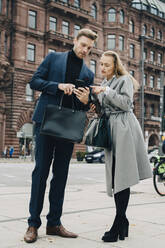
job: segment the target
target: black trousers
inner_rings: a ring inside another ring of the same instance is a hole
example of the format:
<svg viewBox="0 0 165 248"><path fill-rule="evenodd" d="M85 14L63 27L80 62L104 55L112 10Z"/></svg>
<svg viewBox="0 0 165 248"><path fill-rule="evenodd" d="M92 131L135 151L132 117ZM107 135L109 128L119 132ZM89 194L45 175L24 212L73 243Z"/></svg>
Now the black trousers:
<svg viewBox="0 0 165 248"><path fill-rule="evenodd" d="M52 165L52 172L53 176L50 183L49 197L49 201L50 205L49 212L47 216L47 226L54 226L61 224L60 218L62 214L62 209L63 205L65 188L68 174L68 170L70 161L72 154L74 145L73 143L57 140L49 136L43 135L40 134L40 124L36 124L35 129L36 145L35 158L36 162L35 167L32 173L32 179L31 196L29 208L30 216L28 220L29 226L33 226L39 228L41 224L41 220L40 215L43 208L44 196L45 195L46 183L49 174L51 163Z"/></svg>

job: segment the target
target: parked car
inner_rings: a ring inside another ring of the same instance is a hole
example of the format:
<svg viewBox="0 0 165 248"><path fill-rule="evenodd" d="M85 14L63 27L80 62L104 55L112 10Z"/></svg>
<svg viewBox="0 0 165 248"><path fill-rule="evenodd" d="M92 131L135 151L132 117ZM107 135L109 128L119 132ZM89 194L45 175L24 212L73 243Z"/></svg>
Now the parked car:
<svg viewBox="0 0 165 248"><path fill-rule="evenodd" d="M85 155L85 159L87 163L91 163L96 162L105 163L105 157L104 150L102 149L95 149L94 151L90 152L89 152Z"/></svg>

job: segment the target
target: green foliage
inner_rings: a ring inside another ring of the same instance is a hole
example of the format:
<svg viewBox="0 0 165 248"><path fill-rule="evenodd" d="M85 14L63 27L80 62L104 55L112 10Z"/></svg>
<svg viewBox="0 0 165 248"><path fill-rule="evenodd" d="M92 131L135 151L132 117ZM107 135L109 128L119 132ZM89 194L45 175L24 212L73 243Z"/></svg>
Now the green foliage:
<svg viewBox="0 0 165 248"><path fill-rule="evenodd" d="M86 152L81 151L77 151L76 154L77 161L83 161L83 160L85 157Z"/></svg>

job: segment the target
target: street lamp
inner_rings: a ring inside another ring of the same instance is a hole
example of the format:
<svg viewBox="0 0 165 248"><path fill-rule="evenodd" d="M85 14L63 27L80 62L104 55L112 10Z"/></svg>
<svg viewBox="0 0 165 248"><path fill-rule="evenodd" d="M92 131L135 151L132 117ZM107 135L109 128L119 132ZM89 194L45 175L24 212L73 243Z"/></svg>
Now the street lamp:
<svg viewBox="0 0 165 248"><path fill-rule="evenodd" d="M143 134L144 136L144 42L145 36L143 35L140 36L141 46L141 68L140 66L141 72L141 78L140 97L141 95L140 100L141 100L140 103L140 108L141 112L140 110L141 116L141 126Z"/></svg>
<svg viewBox="0 0 165 248"><path fill-rule="evenodd" d="M161 71L160 89L160 118L161 116L160 121L160 132L159 147L159 154L162 155L163 155L162 148L162 139L164 128L164 111L165 113L164 104L165 106L164 101L164 73L165 72Z"/></svg>

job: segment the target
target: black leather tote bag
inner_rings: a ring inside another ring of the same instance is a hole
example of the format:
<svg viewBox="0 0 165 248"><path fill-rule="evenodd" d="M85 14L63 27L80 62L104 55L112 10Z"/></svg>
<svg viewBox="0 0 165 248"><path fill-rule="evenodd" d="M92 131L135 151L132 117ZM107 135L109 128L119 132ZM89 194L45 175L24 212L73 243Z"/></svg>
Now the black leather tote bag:
<svg viewBox="0 0 165 248"><path fill-rule="evenodd" d="M48 135L52 136L56 138L65 140L74 143L79 143L82 141L87 117L85 111L77 110L75 110L73 98L72 99L72 110L71 108L67 108L62 106L63 96L61 98L60 105L54 105L48 104L46 107L44 117L41 126L41 131L40 129L41 134Z"/></svg>
<svg viewBox="0 0 165 248"><path fill-rule="evenodd" d="M95 118L90 121L87 128L85 136L85 144L89 146L99 147L102 148L106 148L110 150L111 150L111 133L109 119L104 113L100 118Z"/></svg>

